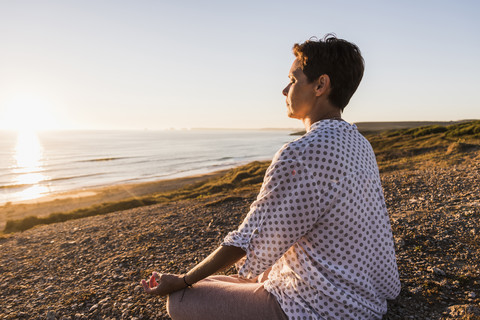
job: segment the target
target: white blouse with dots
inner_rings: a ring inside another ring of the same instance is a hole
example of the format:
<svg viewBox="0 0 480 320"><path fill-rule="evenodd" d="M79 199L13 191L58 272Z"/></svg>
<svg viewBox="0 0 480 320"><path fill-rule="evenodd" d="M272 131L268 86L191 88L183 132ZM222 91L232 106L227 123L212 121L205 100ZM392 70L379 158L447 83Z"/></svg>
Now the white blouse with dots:
<svg viewBox="0 0 480 320"><path fill-rule="evenodd" d="M355 126L339 120L322 120L313 124L304 136L284 146L278 151L266 173L262 187L246 218L237 230L229 233L221 244L243 248L247 254L239 269L239 276L253 278L273 266L263 287L274 295L289 319L380 319L387 309L386 299L393 299L399 294L400 285L390 223L385 203L375 156L369 142L360 134Z"/></svg>

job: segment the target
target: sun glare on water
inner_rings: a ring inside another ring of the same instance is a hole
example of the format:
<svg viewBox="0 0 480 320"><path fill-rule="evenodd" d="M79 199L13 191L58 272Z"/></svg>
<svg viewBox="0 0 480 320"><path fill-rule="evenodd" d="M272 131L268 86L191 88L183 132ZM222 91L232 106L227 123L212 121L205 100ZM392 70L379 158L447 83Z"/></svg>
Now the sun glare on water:
<svg viewBox="0 0 480 320"><path fill-rule="evenodd" d="M28 200L37 198L45 194L49 191L48 187L38 184L48 178L43 173L44 169L42 165L43 149L37 135L34 131L25 130L19 132L16 145L15 152L16 167L13 169L16 179L15 183L26 188L16 194L16 198L20 200Z"/></svg>
<svg viewBox="0 0 480 320"><path fill-rule="evenodd" d="M51 125L51 118L47 111L46 105L43 101L30 97L26 96L19 98L13 99L7 106L2 125L3 129L12 130L17 131L17 140L14 154L15 166L11 169L15 176L13 183L21 188L20 191L15 194L15 198L21 201L35 199L49 192L49 187L39 184L43 181L49 179L44 175L43 160L43 147L38 137L37 130L43 130L48 129Z"/></svg>

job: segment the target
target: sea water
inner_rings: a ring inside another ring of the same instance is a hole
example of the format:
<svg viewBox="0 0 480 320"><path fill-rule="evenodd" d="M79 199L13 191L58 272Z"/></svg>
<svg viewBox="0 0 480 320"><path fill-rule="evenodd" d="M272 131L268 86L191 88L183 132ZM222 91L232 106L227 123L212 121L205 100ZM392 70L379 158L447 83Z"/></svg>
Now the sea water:
<svg viewBox="0 0 480 320"><path fill-rule="evenodd" d="M229 168L256 160L270 160L278 149L284 144L295 139L290 130L174 130L170 131L76 131L35 133L31 132L0 132L0 205L9 202L13 203L62 192L126 183L135 183L175 178L206 173Z"/></svg>

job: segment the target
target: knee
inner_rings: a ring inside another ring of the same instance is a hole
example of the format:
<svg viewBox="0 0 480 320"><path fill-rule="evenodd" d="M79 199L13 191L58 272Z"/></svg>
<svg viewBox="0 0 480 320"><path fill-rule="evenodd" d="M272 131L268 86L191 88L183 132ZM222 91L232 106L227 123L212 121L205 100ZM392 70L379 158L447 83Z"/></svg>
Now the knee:
<svg viewBox="0 0 480 320"><path fill-rule="evenodd" d="M182 290L175 292L168 295L166 307L168 315L174 320L179 320L184 319L182 314L181 313L182 309L180 305L181 304Z"/></svg>

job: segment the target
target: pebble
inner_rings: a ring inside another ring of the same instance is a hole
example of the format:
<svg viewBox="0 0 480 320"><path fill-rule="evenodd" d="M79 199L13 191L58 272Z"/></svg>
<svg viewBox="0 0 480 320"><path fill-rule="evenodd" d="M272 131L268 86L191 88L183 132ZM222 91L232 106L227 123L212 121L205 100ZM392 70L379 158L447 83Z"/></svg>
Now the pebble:
<svg viewBox="0 0 480 320"><path fill-rule="evenodd" d="M447 274L444 271L438 268L434 267L429 267L428 270L429 271L435 274L436 275L440 276L444 276Z"/></svg>
<svg viewBox="0 0 480 320"><path fill-rule="evenodd" d="M56 318L55 312L51 311L48 311L46 315L46 319L49 320L55 320Z"/></svg>

